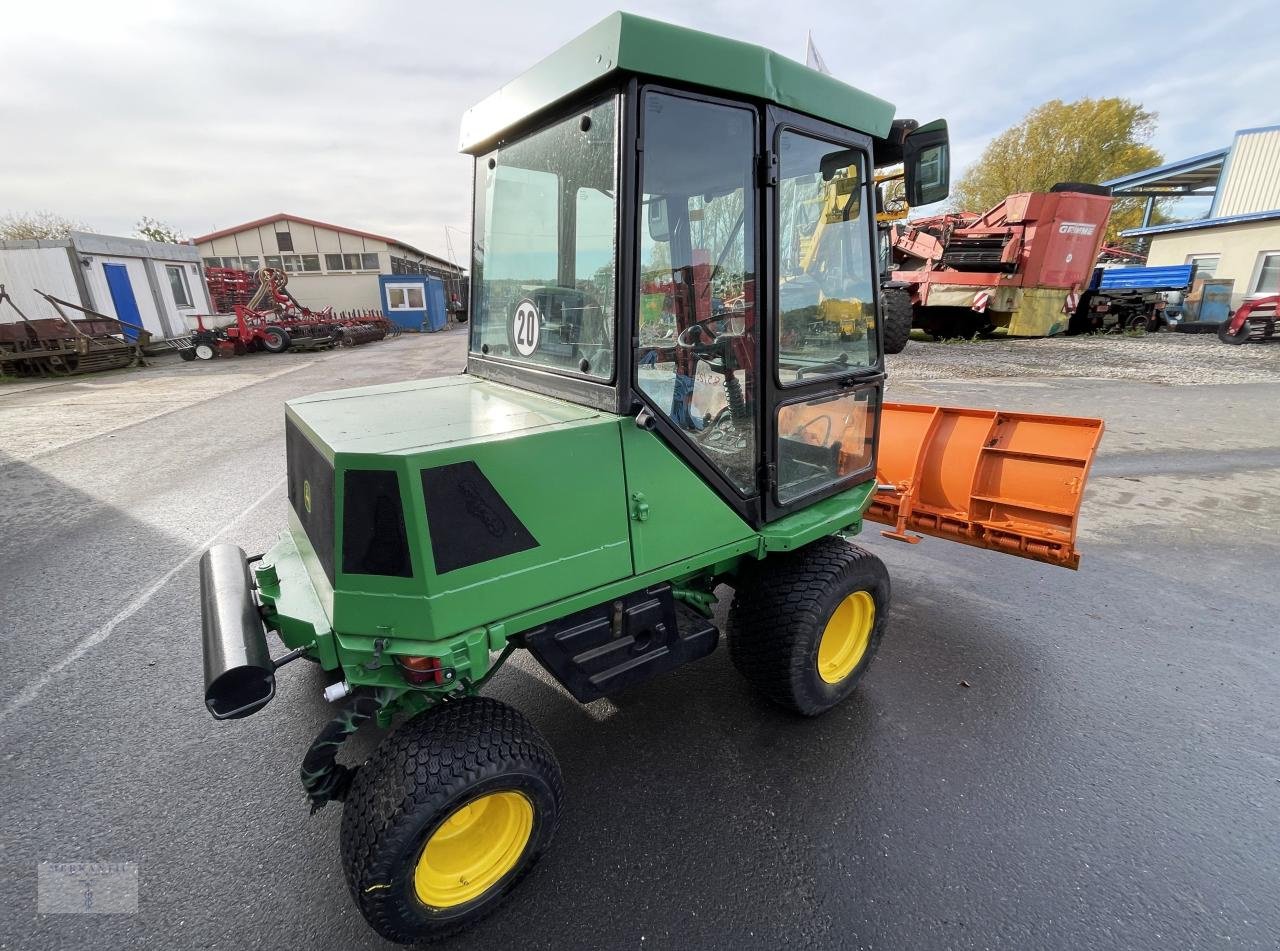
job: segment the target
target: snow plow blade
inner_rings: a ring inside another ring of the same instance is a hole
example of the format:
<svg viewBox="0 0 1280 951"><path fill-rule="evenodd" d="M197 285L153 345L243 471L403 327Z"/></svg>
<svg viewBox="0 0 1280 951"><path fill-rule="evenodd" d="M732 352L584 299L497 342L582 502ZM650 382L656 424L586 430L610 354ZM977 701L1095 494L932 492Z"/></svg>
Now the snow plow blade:
<svg viewBox="0 0 1280 951"><path fill-rule="evenodd" d="M901 541L918 542L921 533L1075 569L1081 557L1075 546L1077 521L1087 474L1105 427L1101 419L1027 414L966 408L886 403L882 411L877 468L878 490L865 517L894 527L881 534Z"/></svg>

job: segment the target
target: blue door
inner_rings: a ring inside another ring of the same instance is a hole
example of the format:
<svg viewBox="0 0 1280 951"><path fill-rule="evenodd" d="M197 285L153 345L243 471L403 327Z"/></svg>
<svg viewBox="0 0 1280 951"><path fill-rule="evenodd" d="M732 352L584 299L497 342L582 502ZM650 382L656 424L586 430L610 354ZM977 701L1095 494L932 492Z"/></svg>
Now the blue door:
<svg viewBox="0 0 1280 951"><path fill-rule="evenodd" d="M1207 323L1220 323L1228 318L1231 312L1230 304L1234 285L1234 279L1210 279L1204 281L1202 287L1202 294L1198 320Z"/></svg>
<svg viewBox="0 0 1280 951"><path fill-rule="evenodd" d="M102 264L117 318L122 321L136 326L124 326L124 334L130 339L137 339L137 328L143 324L126 266L119 264Z"/></svg>
<svg viewBox="0 0 1280 951"><path fill-rule="evenodd" d="M433 332L445 329L448 323L448 315L443 281L434 277L429 277L427 284L427 319L428 329Z"/></svg>

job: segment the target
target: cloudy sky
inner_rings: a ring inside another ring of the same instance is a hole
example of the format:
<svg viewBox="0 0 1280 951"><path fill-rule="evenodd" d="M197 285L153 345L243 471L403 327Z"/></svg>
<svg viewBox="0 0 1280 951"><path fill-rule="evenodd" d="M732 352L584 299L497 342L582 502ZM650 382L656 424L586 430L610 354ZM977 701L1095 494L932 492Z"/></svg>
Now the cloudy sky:
<svg viewBox="0 0 1280 951"><path fill-rule="evenodd" d="M385 233L437 253L447 253L446 226L452 227L456 253L465 255L471 163L455 151L462 111L608 13L611 7L573 0L471 3L345 2L92 2L7 2L0 42L0 212L49 210L82 220L101 232L127 234L141 215L157 217L195 235L281 211ZM894 102L903 116L949 118L957 169L974 160L991 137L1046 99L1127 96L1160 113L1154 145L1172 160L1228 144L1234 129L1280 123L1280 21L1266 0L1225 0L1210 7L1188 2L922 2L703 0L695 3L637 0L628 10L763 45L802 60L807 29L835 76Z"/></svg>

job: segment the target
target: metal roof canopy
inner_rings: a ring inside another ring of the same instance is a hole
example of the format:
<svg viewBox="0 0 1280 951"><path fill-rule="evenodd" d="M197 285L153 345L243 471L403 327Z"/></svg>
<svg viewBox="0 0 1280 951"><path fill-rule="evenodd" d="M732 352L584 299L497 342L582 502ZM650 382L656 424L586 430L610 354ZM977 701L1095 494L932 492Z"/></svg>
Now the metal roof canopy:
<svg viewBox="0 0 1280 951"><path fill-rule="evenodd" d="M540 62L471 109L463 116L459 150L479 155L498 144L504 134L530 116L615 73L630 73L695 85L770 102L881 138L889 135L895 109L890 103L762 47L617 11Z"/></svg>
<svg viewBox="0 0 1280 951"><path fill-rule="evenodd" d="M1280 210L1274 210L1214 218L1208 218L1130 229L1120 232L1120 236L1125 237L1145 236L1158 234L1206 229L1280 219Z"/></svg>
<svg viewBox="0 0 1280 951"><path fill-rule="evenodd" d="M1230 146L1154 168L1116 178L1100 184L1111 187L1113 198L1137 197L1150 198L1180 197L1214 193L1205 189L1216 191L1230 151Z"/></svg>

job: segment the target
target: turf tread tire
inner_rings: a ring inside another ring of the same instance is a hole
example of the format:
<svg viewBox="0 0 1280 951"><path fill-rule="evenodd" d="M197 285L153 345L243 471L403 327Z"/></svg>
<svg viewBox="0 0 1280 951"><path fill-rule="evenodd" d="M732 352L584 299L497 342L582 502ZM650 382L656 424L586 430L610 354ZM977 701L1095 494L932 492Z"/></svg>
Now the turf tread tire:
<svg viewBox="0 0 1280 951"><path fill-rule="evenodd" d="M447 937L487 916L536 863L556 833L564 784L553 751L531 723L514 708L490 698L474 697L445 703L412 719L385 738L356 775L344 803L341 834L341 853L346 880L355 902L370 925L387 940L408 943ZM413 884L413 869L424 842L455 808L485 792L516 788L534 802L534 825L522 859L497 886L472 901L446 910L430 909L418 899Z"/></svg>
<svg viewBox="0 0 1280 951"><path fill-rule="evenodd" d="M824 712L850 695L873 658L885 631L890 595L889 573L876 555L832 535L790 553L774 554L740 573L729 615L729 646L731 661L748 682L773 703L809 717ZM826 684L816 672L817 643L836 604L854 590L870 590L876 602L876 615L867 650L853 671L839 684Z"/></svg>

